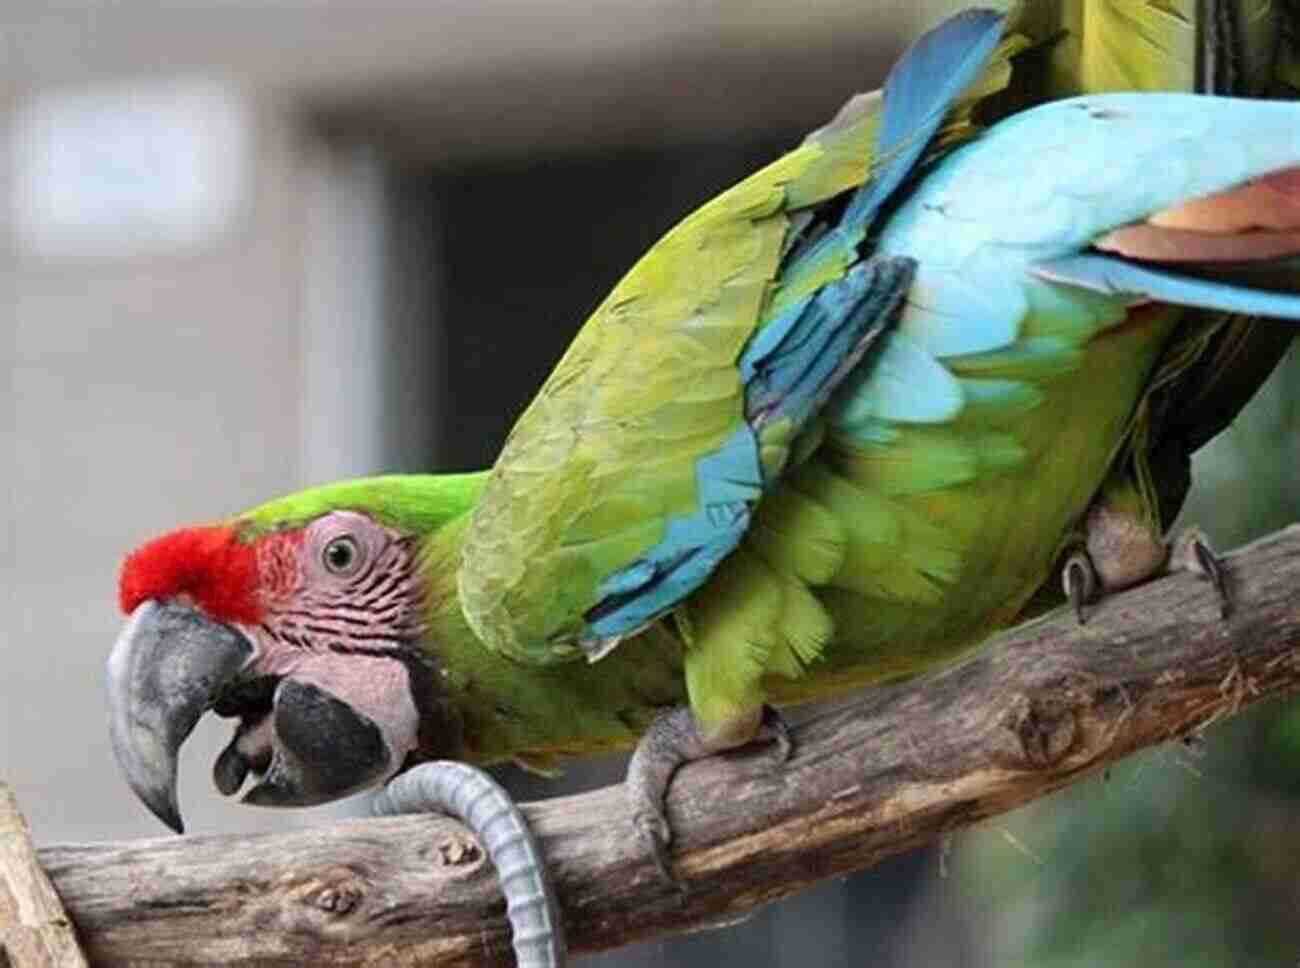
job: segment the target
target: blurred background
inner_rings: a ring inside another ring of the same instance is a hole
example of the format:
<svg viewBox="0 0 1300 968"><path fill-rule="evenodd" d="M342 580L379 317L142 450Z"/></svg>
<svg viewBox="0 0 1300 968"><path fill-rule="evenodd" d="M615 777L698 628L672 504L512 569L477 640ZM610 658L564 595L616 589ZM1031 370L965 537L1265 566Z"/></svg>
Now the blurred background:
<svg viewBox="0 0 1300 968"><path fill-rule="evenodd" d="M949 0L491 0L205 0L5 0L0 22L0 486L8 491L0 519L0 778L14 786L40 843L136 838L164 833L119 780L105 732L101 668L121 620L114 606L117 563L133 545L179 523L211 520L307 484L378 471L481 468L491 461L511 423L590 310L646 246L699 203L793 145L855 91L872 88L907 41L951 6ZM770 907L738 927L590 958L589 965L701 965L737 955L761 966L1077 965L1110 964L1297 965L1300 953L1300 707L1274 706L1215 728L1202 745L1155 750L1042 803L958 836L945 849L918 852ZM1186 513L1227 549L1299 517L1300 367L1292 355L1236 425L1198 456L1197 483ZM207 721L184 750L181 800L192 832L279 830L349 813L355 804L277 814L222 801L207 778L226 726ZM618 779L619 762L573 767L564 785L507 775L528 798Z"/></svg>

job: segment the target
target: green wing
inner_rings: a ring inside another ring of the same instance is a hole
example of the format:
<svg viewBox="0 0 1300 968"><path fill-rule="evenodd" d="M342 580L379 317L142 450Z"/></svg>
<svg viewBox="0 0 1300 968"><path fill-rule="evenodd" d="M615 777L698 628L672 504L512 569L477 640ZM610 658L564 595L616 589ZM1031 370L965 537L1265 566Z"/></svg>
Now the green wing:
<svg viewBox="0 0 1300 968"><path fill-rule="evenodd" d="M744 420L744 393L736 360L757 326L801 212L862 183L869 169L879 116L879 97L858 99L833 125L693 213L655 245L597 308L509 436L469 525L458 581L462 607L475 633L489 646L524 660L546 662L574 656L601 581L662 539L670 518L691 513L697 505L696 462L722 446Z"/></svg>

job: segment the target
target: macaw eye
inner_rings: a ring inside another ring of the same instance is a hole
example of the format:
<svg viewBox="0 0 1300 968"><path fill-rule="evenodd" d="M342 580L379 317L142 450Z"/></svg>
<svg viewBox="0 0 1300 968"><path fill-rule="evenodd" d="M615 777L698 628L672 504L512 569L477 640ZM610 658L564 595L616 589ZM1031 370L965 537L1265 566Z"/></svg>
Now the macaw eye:
<svg viewBox="0 0 1300 968"><path fill-rule="evenodd" d="M342 535L331 540L324 548L322 554L322 561L326 569L335 575L346 576L354 573L359 566L361 555L359 547L355 539L349 535Z"/></svg>

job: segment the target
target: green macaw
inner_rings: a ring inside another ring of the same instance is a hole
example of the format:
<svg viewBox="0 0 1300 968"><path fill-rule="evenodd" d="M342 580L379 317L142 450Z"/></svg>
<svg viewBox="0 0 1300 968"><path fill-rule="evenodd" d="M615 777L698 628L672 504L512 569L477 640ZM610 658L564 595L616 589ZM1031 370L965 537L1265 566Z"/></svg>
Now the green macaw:
<svg viewBox="0 0 1300 968"><path fill-rule="evenodd" d="M597 308L485 473L378 477L314 487L211 525L174 531L135 550L122 567L119 603L129 618L109 660L110 729L130 786L159 817L177 830L176 752L205 710L240 720L213 776L226 795L256 777L244 800L265 805L317 804L390 780L384 810L443 805L464 817L504 796L461 764L513 760L542 771L564 756L635 747L626 784L638 827L666 874L663 793L678 764L765 737L790 748L773 708L915 674L957 656L1046 601L1060 580L1078 608L1094 592L1144 579L1171 562L1161 525L1181 500L1189 451L1227 421L1274 365L1290 333L1253 324L1254 316L1300 319L1300 296L1263 272L1300 253L1300 104L1169 93L1067 93L1239 84L1259 37L1277 38L1277 10L1258 0L1198 31L1196 11L1131 0L1031 3L1010 18L991 10L964 11L920 39L893 69L882 92L859 96L794 150L697 210L657 243ZM521 964L555 964L562 949L543 875L520 815L505 803L486 846L531 886L508 897ZM1219 577L1213 552L1194 534L1171 559Z"/></svg>

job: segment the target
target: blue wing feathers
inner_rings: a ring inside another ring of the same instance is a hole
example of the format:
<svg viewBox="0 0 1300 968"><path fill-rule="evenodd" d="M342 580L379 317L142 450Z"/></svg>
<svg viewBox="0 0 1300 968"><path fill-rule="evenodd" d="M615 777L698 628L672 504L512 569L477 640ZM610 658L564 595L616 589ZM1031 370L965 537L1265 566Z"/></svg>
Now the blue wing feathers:
<svg viewBox="0 0 1300 968"><path fill-rule="evenodd" d="M740 359L741 372L746 378L746 415L751 424L759 427L773 419L789 419L800 426L822 408L832 391L843 382L865 353L881 338L886 328L893 323L916 270L912 259L879 257L854 267L841 279L824 286L814 298L760 330L760 336L780 323L787 336L772 346L751 344ZM856 368L855 377L866 368Z"/></svg>
<svg viewBox="0 0 1300 968"><path fill-rule="evenodd" d="M755 432L746 424L738 428L716 451L700 459L696 466L698 506L694 513L670 519L664 537L641 558L608 576L599 587L600 601L587 612L588 634L580 643L592 659L598 658L620 637L637 630L669 609L701 584L723 558L735 548L748 528L751 505L762 496L763 480Z"/></svg>
<svg viewBox="0 0 1300 968"><path fill-rule="evenodd" d="M754 333L737 363L741 378L747 387L755 380L765 379L759 371L783 344L788 352L807 339L810 334L806 332L794 332L804 318L805 312L818 294L814 293L798 300L782 311L778 317Z"/></svg>
<svg viewBox="0 0 1300 968"><path fill-rule="evenodd" d="M793 248L782 274L787 283L812 272L816 276L826 263L850 265L877 212L913 169L954 101L978 77L1001 38L1006 17L995 10L972 9L951 18L916 41L892 69L883 88L883 114L876 155L880 160L870 178L859 187L836 226L819 235L813 234Z"/></svg>
<svg viewBox="0 0 1300 968"><path fill-rule="evenodd" d="M961 410L965 402L965 395L961 386L946 368L900 333L890 341L869 372L855 371L831 405L829 416L832 426L856 437L859 429L880 421L908 423L936 423L948 420Z"/></svg>
<svg viewBox="0 0 1300 968"><path fill-rule="evenodd" d="M877 154L884 160L872 179L859 188L840 223L850 232L862 232L880 206L908 175L938 129L949 107L979 76L1002 36L1006 16L991 9L971 9L951 18L916 41L887 77L883 91L884 107Z"/></svg>

